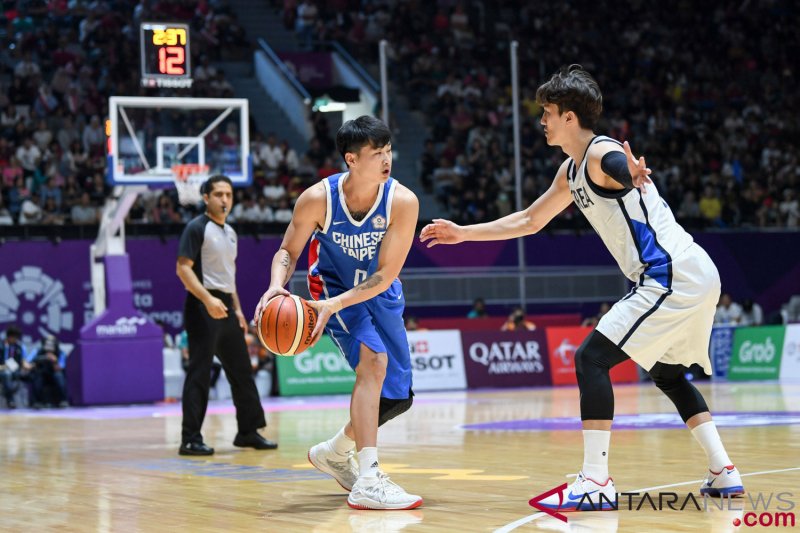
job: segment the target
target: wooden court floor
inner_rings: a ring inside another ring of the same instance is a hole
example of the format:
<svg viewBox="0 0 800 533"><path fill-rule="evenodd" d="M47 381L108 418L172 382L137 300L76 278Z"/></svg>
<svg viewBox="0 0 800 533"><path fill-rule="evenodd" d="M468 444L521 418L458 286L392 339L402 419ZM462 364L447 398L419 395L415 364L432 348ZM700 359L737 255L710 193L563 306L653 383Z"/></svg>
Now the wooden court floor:
<svg viewBox="0 0 800 533"><path fill-rule="evenodd" d="M581 467L582 439L578 423L577 388L564 388L466 392L420 393L411 411L380 429L379 443L383 468L408 491L424 496L424 506L412 511L353 511L346 506L346 494L335 482L312 469L305 458L308 447L332 435L347 418L348 398L339 396L297 399L265 399L270 424L265 434L281 443L278 451L239 450L231 445L237 428L230 403L212 403L205 425L205 440L218 450L212 458L179 458L180 405L169 405L0 412L0 531L121 532L198 531L422 532L471 531L746 531L760 528L733 525L753 509L749 500L735 500L699 510L690 505L683 510L653 510L644 493L657 505L659 493L676 493L677 507L698 490L706 459L689 432L683 429L669 402L651 384L616 386L616 429L612 437L610 467L618 492L637 492L630 507L614 512L569 514L567 524L539 512L528 504L529 499L564 482ZM732 458L744 474L747 492L773 498L768 510L756 513L765 521L775 512L779 493L800 512L800 384L706 384L700 386L720 424L720 432Z"/></svg>

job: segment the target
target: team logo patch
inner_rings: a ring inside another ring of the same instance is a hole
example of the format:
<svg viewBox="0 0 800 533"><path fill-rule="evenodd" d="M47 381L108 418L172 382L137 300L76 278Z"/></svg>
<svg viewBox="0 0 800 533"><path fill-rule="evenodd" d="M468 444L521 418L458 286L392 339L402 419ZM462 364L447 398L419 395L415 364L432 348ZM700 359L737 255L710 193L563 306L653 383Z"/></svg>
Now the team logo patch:
<svg viewBox="0 0 800 533"><path fill-rule="evenodd" d="M375 215L377 216L373 217L371 221L374 229L381 230L386 229L386 219L380 215Z"/></svg>

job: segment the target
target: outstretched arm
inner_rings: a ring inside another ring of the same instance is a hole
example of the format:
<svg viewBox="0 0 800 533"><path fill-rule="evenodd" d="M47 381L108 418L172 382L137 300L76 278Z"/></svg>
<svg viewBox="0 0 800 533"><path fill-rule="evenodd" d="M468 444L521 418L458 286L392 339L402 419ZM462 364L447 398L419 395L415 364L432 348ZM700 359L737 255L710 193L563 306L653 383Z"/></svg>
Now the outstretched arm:
<svg viewBox="0 0 800 533"><path fill-rule="evenodd" d="M550 188L525 210L519 211L490 222L466 226L460 226L450 221L442 219L434 219L432 223L424 227L420 234L420 240L424 242L428 241L428 248L440 244L455 244L465 241L475 241L506 240L536 233L546 226L556 215L562 211L572 202L572 198L567 181L567 160L560 167Z"/></svg>

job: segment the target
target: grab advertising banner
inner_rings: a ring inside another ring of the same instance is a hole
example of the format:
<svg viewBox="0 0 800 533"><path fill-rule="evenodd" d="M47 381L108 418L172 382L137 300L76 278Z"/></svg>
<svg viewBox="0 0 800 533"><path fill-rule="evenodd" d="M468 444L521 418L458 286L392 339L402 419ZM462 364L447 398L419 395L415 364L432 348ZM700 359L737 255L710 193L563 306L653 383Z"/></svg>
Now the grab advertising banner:
<svg viewBox="0 0 800 533"><path fill-rule="evenodd" d="M733 352L727 378L732 381L759 380L778 379L781 365L781 354L784 343L785 326L765 326L763 327L747 327L737 328L734 334Z"/></svg>
<svg viewBox="0 0 800 533"><path fill-rule="evenodd" d="M780 380L796 380L800 381L800 324L786 326L780 369Z"/></svg>
<svg viewBox="0 0 800 533"><path fill-rule="evenodd" d="M538 330L521 332L493 332L489 331L465 332L461 336L468 384L470 388L497 387L516 387L545 386L551 384L546 338L544 332Z"/></svg>
<svg viewBox="0 0 800 533"><path fill-rule="evenodd" d="M461 339L461 332L457 330L425 330L408 332L408 338L410 349L414 391L453 390L461 390L466 389L466 377Z"/></svg>
<svg viewBox="0 0 800 533"><path fill-rule="evenodd" d="M319 342L307 350L295 356L276 356L276 364L280 396L339 394L351 394L355 381L355 374L337 347L328 335L323 335Z"/></svg>
<svg viewBox="0 0 800 533"><path fill-rule="evenodd" d="M593 329L589 327L572 326L570 327L550 327L546 329L547 343L549 350L549 359L551 368L552 384L557 385L577 384L575 369L574 355L578 348ZM635 362L629 360L615 366L610 372L612 382L620 383L627 382L638 382L638 370Z"/></svg>

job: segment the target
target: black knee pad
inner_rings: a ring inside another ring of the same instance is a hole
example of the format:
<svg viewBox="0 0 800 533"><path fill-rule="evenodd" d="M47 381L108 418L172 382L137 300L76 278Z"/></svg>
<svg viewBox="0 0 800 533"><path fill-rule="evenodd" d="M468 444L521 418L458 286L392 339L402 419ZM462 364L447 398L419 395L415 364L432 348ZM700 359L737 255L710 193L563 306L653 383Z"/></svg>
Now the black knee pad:
<svg viewBox="0 0 800 533"><path fill-rule="evenodd" d="M409 391L409 397L406 399L391 399L383 397L380 398L379 411L379 418L378 425L381 426L392 419L407 411L411 406L413 402L413 391Z"/></svg>
<svg viewBox="0 0 800 533"><path fill-rule="evenodd" d="M598 331L593 331L584 341L575 354L574 359L581 400L581 414L582 420L613 420L614 404L613 392L609 376L609 369L628 358L626 354L610 340Z"/></svg>
<svg viewBox="0 0 800 533"><path fill-rule="evenodd" d="M658 362L650 369L649 373L657 387L666 394L676 407L684 423L694 415L708 411L707 405L703 397L695 387L686 378L687 369L680 365L665 364Z"/></svg>

